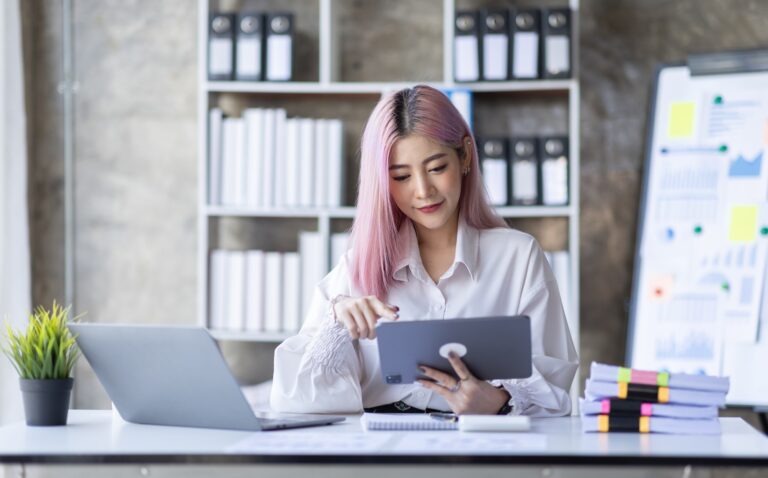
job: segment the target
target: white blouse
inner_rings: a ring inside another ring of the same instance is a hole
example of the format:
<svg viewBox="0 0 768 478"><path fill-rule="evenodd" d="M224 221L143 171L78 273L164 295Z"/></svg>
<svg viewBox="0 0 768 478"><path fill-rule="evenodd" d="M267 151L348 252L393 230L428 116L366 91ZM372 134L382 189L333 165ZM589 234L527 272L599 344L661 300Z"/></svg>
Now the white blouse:
<svg viewBox="0 0 768 478"><path fill-rule="evenodd" d="M492 381L495 386L503 386L510 394L511 413L538 416L556 416L570 413L571 405L569 390L578 366L578 357L571 338L555 279L542 251L533 237L517 230L502 228L478 230L460 219L454 263L435 284L422 264L413 224L407 218L401 227L398 240L404 252L396 264L387 302L399 307L399 320L525 315L531 317L533 375L527 379ZM321 282L316 289L304 324L299 334L284 341L275 351L273 384L270 401L275 411L306 413L357 413L366 408L402 401L415 408L451 411L448 403L438 394L416 384L388 385L381 375L376 339L352 340L343 326L333 321L330 312L330 300L339 294L357 297L365 295L352 287L348 271L349 251L340 262Z"/></svg>

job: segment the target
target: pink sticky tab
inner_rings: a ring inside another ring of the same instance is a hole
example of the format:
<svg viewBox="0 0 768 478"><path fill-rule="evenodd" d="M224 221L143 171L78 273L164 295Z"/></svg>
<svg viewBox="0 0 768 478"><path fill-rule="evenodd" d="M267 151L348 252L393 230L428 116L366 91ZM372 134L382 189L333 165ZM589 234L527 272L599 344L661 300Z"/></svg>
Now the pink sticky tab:
<svg viewBox="0 0 768 478"><path fill-rule="evenodd" d="M631 381L633 383L640 384L657 385L657 372L648 371L632 370Z"/></svg>
<svg viewBox="0 0 768 478"><path fill-rule="evenodd" d="M652 404L650 403L642 403L641 406L641 415L644 416L651 416L652 414Z"/></svg>
<svg viewBox="0 0 768 478"><path fill-rule="evenodd" d="M609 414L610 412L610 401L608 400L602 400L601 403L601 414Z"/></svg>

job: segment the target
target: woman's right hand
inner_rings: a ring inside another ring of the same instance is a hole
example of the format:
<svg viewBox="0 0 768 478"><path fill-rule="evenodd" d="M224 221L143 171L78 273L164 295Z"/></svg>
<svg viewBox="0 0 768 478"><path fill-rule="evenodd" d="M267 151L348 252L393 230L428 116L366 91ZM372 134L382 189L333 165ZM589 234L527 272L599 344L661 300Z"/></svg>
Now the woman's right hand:
<svg viewBox="0 0 768 478"><path fill-rule="evenodd" d="M399 307L384 303L374 296L367 296L358 298L350 297L344 298L336 302L333 306L333 310L336 320L347 328L352 339L357 339L364 338L373 339L376 337L375 328L376 322L382 318L397 320L399 317Z"/></svg>

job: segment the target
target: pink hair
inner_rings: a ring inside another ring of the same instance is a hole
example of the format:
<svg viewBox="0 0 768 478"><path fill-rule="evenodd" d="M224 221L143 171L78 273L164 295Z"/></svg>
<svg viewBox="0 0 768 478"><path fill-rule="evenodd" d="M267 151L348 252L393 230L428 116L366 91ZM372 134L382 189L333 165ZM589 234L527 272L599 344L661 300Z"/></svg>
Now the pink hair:
<svg viewBox="0 0 768 478"><path fill-rule="evenodd" d="M423 136L457 151L462 158L464 137L473 137L467 124L445 94L429 86L419 85L386 95L375 107L366 124L361 142L361 162L358 186L357 215L352 228L352 250L351 277L353 285L364 293L385 300L392 281L394 262L399 256L399 247L397 243L398 230L406 216L398 209L390 195L388 170L393 147L398 140L413 134ZM473 142L469 175L463 176L461 196L459 202L459 213L470 226L480 229L508 226L489 205L479 170L478 152Z"/></svg>

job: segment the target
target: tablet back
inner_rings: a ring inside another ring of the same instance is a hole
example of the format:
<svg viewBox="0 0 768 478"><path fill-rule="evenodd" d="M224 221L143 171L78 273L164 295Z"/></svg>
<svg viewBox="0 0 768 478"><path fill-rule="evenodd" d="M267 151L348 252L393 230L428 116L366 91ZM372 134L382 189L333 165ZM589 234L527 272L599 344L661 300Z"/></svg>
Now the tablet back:
<svg viewBox="0 0 768 478"><path fill-rule="evenodd" d="M532 374L530 317L526 316L509 317L491 317L436 320L427 320L380 322L376 328L381 368L384 381L389 384L412 383L419 378L426 378L419 369L418 365L424 365L455 374L447 358L449 349L455 351L463 360L475 377L483 380L525 378Z"/></svg>

